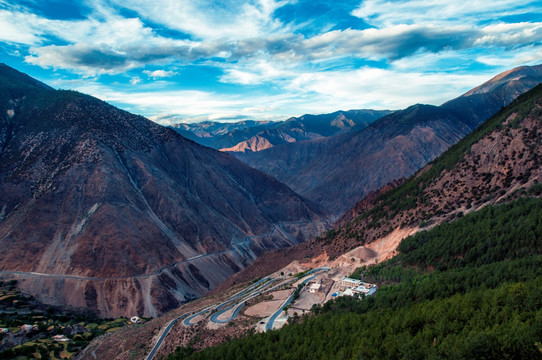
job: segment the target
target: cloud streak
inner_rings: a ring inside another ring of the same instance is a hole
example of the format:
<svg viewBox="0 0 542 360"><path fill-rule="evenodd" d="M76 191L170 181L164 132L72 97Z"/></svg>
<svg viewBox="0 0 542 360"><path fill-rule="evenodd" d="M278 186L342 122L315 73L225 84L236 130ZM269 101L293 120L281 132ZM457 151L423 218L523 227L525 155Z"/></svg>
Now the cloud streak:
<svg viewBox="0 0 542 360"><path fill-rule="evenodd" d="M293 35L278 37L244 39L236 42L192 42L167 39L152 35L128 41L90 43L84 42L61 46L53 45L30 48L30 55L25 59L29 62L44 67L59 67L92 74L117 73L163 61L192 61L204 59L220 58L225 61L234 62L243 59L259 59L268 56L277 62L298 63L317 60L327 60L342 56L352 56L360 58L396 60L415 54L421 51L435 53L446 50L456 50L486 47L500 47L505 48L529 46L542 42L542 23L493 24L479 29L468 26L437 27L435 26L399 25L383 29L352 30L352 29L331 31L308 39ZM149 32L141 26L133 26L136 32Z"/></svg>

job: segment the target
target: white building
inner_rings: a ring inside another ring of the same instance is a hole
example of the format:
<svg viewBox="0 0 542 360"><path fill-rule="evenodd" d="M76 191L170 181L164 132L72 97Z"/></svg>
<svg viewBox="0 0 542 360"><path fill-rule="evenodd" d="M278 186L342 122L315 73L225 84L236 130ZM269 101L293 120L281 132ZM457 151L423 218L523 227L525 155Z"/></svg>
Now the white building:
<svg viewBox="0 0 542 360"><path fill-rule="evenodd" d="M378 287L374 284L366 283L356 279L346 277L341 280L340 285L347 288L342 294L344 295L351 296L355 294L362 294L366 296L373 295L376 291Z"/></svg>
<svg viewBox="0 0 542 360"><path fill-rule="evenodd" d="M321 287L321 284L319 283L312 283L309 287L309 292L311 293L315 293L319 291Z"/></svg>
<svg viewBox="0 0 542 360"><path fill-rule="evenodd" d="M362 282L360 285L353 289L351 290L355 293L359 293L368 296L372 295L376 292L377 288L377 286L373 284L365 283Z"/></svg>
<svg viewBox="0 0 542 360"><path fill-rule="evenodd" d="M363 281L351 278L345 277L341 280L340 285L346 287L351 288L359 286L362 282Z"/></svg>

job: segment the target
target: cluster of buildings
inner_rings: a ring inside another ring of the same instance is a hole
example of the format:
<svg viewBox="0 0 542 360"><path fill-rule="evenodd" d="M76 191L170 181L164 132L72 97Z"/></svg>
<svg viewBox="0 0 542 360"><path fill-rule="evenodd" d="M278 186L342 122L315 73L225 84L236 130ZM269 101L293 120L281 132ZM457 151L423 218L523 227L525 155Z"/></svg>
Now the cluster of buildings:
<svg viewBox="0 0 542 360"><path fill-rule="evenodd" d="M340 295L352 296L356 294L367 296L373 295L377 291L377 286L374 284L366 283L356 279L345 277L339 283L341 287L346 288Z"/></svg>

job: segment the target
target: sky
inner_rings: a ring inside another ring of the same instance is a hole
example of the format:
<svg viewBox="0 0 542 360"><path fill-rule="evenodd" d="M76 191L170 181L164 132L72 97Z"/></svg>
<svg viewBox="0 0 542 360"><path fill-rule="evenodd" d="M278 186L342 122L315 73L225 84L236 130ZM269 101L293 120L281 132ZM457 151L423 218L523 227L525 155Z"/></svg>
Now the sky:
<svg viewBox="0 0 542 360"><path fill-rule="evenodd" d="M542 2L526 0L414 0L410 1L362 0L351 1L297 0L72 0L0 0L0 61L59 89L72 89L92 95L134 113L143 115L162 124L203 121L280 120L308 113L314 114L353 109L400 109L416 103L439 104L456 97L503 71L522 65L542 64Z"/></svg>

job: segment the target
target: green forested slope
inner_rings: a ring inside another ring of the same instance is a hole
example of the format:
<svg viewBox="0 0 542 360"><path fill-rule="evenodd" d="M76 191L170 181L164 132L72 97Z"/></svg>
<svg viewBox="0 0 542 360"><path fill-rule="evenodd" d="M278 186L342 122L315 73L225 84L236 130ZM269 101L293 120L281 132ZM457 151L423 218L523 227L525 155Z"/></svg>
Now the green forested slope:
<svg viewBox="0 0 542 360"><path fill-rule="evenodd" d="M277 331L253 335L195 353L185 347L171 355L170 359L435 359L542 359L540 348L542 341L542 199L521 199L504 205L490 206L448 224L442 225L404 240L400 247L401 254L390 261L368 269L360 269L356 274L383 284L375 296L361 300L343 297L314 309L314 315L304 317L301 322L288 325Z"/></svg>

